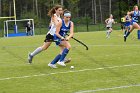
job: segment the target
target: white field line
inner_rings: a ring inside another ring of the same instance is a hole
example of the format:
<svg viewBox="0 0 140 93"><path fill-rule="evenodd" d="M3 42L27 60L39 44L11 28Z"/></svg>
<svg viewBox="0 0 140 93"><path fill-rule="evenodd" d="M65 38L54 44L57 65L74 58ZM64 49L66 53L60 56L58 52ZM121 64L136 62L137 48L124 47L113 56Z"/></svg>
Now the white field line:
<svg viewBox="0 0 140 93"><path fill-rule="evenodd" d="M131 85L119 86L108 88L100 88L93 90L88 90L76 92L74 93L90 93L104 91L113 90L117 89L121 89L133 87L140 87L140 84L134 84L136 85Z"/></svg>
<svg viewBox="0 0 140 93"><path fill-rule="evenodd" d="M88 71L94 71L107 69L120 68L127 67L140 66L140 64L131 64L127 65L117 66L107 67L101 68L89 69L75 70L68 71L64 72L59 72L44 74L30 75L24 76L10 77L4 78L0 78L0 81L8 80L15 79L30 78L33 77L37 77L51 75L60 74L73 73L81 72Z"/></svg>

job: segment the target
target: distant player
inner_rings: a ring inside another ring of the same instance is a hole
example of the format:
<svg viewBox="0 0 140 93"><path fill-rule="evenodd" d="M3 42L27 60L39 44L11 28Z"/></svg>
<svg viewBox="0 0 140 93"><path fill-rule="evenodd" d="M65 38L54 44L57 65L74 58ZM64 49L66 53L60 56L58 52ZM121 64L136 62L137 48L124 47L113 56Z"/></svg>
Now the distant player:
<svg viewBox="0 0 140 93"><path fill-rule="evenodd" d="M124 25L125 26L124 37L126 34L130 29L131 20L131 16L129 15L129 11L128 11L126 16L125 17L125 21L126 21Z"/></svg>
<svg viewBox="0 0 140 93"><path fill-rule="evenodd" d="M138 6L134 6L133 9L133 11L129 12L129 16L130 14L132 18L130 26L130 30L128 31L124 37L124 42L126 42L126 40L129 35L134 29L138 29L139 32L140 30L140 25L139 27L138 22L140 15L140 11L138 10Z"/></svg>
<svg viewBox="0 0 140 93"><path fill-rule="evenodd" d="M26 35L28 36L32 36L33 34L32 29L32 25L30 21L28 23L27 21L26 28Z"/></svg>
<svg viewBox="0 0 140 93"><path fill-rule="evenodd" d="M126 22L125 18L125 14L121 19L121 30L124 31L125 27L125 20Z"/></svg>
<svg viewBox="0 0 140 93"><path fill-rule="evenodd" d="M112 31L112 24L114 23L115 24L116 23L113 18L113 15L111 13L109 18L105 20L107 30L106 34L107 33L106 37L109 38L110 38L110 35Z"/></svg>

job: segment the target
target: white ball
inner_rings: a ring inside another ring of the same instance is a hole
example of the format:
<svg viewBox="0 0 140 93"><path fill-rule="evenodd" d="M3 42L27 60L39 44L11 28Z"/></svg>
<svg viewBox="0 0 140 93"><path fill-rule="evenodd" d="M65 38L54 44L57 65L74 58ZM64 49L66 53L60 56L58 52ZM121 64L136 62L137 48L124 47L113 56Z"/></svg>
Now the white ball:
<svg viewBox="0 0 140 93"><path fill-rule="evenodd" d="M74 69L74 66L69 67L72 69Z"/></svg>

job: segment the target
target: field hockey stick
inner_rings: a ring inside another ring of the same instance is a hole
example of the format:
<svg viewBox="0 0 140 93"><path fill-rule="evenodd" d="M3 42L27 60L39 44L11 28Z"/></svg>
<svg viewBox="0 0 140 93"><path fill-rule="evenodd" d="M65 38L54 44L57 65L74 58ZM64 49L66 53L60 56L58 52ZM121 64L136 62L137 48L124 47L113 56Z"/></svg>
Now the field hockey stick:
<svg viewBox="0 0 140 93"><path fill-rule="evenodd" d="M86 47L86 50L88 50L88 46L79 40L73 37L70 37L79 43ZM66 34L66 35L70 36L67 34Z"/></svg>

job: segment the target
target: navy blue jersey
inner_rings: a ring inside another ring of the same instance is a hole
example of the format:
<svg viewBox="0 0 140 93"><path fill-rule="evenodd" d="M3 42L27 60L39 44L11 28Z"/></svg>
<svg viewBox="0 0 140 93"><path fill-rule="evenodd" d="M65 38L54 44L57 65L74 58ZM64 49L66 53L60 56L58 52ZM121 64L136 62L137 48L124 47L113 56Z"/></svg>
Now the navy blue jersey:
<svg viewBox="0 0 140 93"><path fill-rule="evenodd" d="M62 20L62 26L61 26L59 34L64 37L66 36L66 34L70 29L71 22L69 21L68 25L66 27L66 25L63 19Z"/></svg>
<svg viewBox="0 0 140 93"><path fill-rule="evenodd" d="M130 22L131 24L130 20L130 16L127 15L126 17L126 21L124 25L126 26L130 26Z"/></svg>
<svg viewBox="0 0 140 93"><path fill-rule="evenodd" d="M64 37L65 37L67 32L70 30L71 22L72 21L69 21L67 27L63 19L62 20L62 26L61 26L59 34ZM57 46L58 45L61 43L61 40L62 42L61 38L59 38L55 33L54 35L54 40Z"/></svg>
<svg viewBox="0 0 140 93"><path fill-rule="evenodd" d="M133 15L132 13L132 18L133 22L138 22L139 17L140 15L140 11L134 11Z"/></svg>

